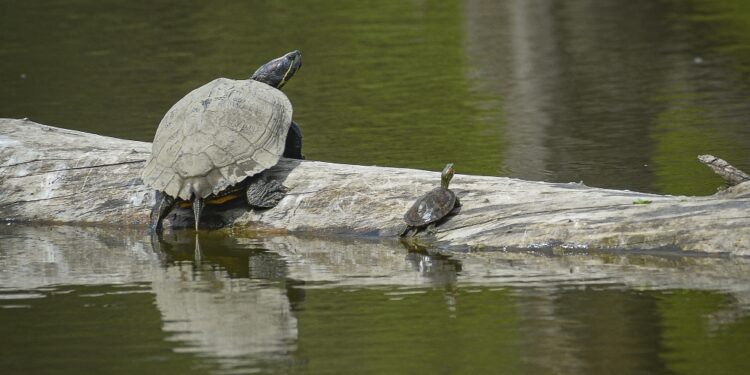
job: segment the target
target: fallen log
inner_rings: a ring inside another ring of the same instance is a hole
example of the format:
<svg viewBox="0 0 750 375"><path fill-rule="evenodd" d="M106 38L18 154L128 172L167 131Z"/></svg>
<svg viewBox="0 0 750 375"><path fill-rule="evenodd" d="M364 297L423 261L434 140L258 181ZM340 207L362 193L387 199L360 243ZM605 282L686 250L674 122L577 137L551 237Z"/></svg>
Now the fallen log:
<svg viewBox="0 0 750 375"><path fill-rule="evenodd" d="M462 201L461 212L442 223L434 237L425 235L437 247L471 249L562 247L597 249L645 249L666 248L693 251L750 255L750 183L745 182L708 197L671 196L595 188L576 183L545 183L498 177L455 175L451 187ZM154 193L142 184L139 174L150 151L150 143L118 139L42 125L26 120L0 119L0 218L11 221L97 224L146 227ZM439 172L282 159L269 173L290 189L287 196L276 208L260 211L247 210L239 205L228 209L207 207L204 220L213 227L230 224L234 231L242 229L395 237L403 227L402 215L416 198L439 184ZM178 208L165 220L165 229L192 226L190 209Z"/></svg>

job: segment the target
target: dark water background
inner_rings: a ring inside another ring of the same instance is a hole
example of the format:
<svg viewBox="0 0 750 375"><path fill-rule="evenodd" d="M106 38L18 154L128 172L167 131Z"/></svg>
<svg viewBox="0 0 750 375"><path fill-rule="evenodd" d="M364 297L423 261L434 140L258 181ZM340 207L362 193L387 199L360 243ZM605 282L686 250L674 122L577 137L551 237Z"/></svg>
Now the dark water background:
<svg viewBox="0 0 750 375"><path fill-rule="evenodd" d="M413 1L259 1L235 2L166 1L0 1L0 117L28 117L36 122L148 142L165 111L187 92L219 76L245 78L261 63L295 48L304 52L303 68L285 88L305 135L305 155L313 160L438 170L450 160L460 173L494 175L673 194L711 195L722 181L694 160L698 154L712 153L750 171L750 3L743 0ZM340 241L291 237L257 238L205 236L197 256L195 239L184 233L155 246L142 233L76 228L37 228L11 225L0 230L0 374L9 373L369 373L722 373L750 373L750 266L747 259L671 255L476 253L449 256L410 252L397 242Z"/></svg>
<svg viewBox="0 0 750 375"><path fill-rule="evenodd" d="M455 162L460 173L498 175L559 182L582 181L591 186L677 194L710 194L722 182L694 159L700 153L711 153L750 170L750 47L750 6L744 0L534 1L304 1L255 1L220 4L196 1L78 1L1 1L0 10L0 117L28 117L37 122L149 142L161 118L170 106L189 91L217 77L247 78L261 63L295 48L304 52L303 69L284 89L294 104L296 118L303 128L308 159L360 164L439 169L448 161Z"/></svg>

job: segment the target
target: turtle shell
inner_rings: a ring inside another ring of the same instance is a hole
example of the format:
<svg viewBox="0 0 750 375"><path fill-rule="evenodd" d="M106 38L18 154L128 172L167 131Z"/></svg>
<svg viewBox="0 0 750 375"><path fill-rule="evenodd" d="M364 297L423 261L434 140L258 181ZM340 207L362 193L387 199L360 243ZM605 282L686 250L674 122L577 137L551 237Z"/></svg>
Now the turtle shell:
<svg viewBox="0 0 750 375"><path fill-rule="evenodd" d="M454 192L449 189L441 187L437 187L419 198L405 214L404 219L409 226L415 227L419 227L427 225L437 221L443 218L453 210L456 204L456 196Z"/></svg>
<svg viewBox="0 0 750 375"><path fill-rule="evenodd" d="M292 119L292 107L287 97L280 91L266 84L251 80L235 80L220 78L194 90L180 100L166 113L157 130L152 147L152 153L142 173L144 183L173 197L188 200L194 195L204 198L217 193L276 164L284 151L285 139Z"/></svg>

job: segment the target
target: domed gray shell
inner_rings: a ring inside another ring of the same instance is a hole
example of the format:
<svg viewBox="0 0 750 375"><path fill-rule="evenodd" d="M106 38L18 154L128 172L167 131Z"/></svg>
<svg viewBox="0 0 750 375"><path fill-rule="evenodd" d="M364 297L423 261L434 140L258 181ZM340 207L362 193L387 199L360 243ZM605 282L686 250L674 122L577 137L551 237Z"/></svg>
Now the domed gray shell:
<svg viewBox="0 0 750 375"><path fill-rule="evenodd" d="M251 80L235 80L220 78L194 90L176 103L167 113L159 125L153 142L151 155L142 174L144 183L154 189L162 191L171 196L189 200L193 194L205 198L275 165L283 153L286 135L292 119L292 107L287 97L280 91L266 84Z"/></svg>

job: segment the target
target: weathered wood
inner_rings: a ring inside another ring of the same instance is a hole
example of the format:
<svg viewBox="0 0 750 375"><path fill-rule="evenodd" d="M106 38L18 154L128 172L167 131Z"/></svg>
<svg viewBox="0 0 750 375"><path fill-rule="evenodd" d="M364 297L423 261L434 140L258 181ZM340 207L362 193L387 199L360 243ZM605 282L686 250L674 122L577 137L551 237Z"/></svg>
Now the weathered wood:
<svg viewBox="0 0 750 375"><path fill-rule="evenodd" d="M440 225L434 239L436 246L476 249L488 248L556 246L585 248L649 249L666 247L684 250L750 255L750 183L743 183L710 197L670 196L594 188L576 184L534 182L498 177L456 175L450 185L462 201L461 212ZM151 144L111 138L37 124L30 121L5 119L0 121L0 214L5 220L145 226L153 199L153 192L142 184L139 175L150 149ZM206 209L206 222L232 222L235 230L242 228L351 235L394 236L403 228L402 215L416 198L439 184L439 173L418 170L337 164L312 161L283 160L269 172L291 190L277 207L263 211L249 211L240 206L227 210ZM164 226L189 226L190 214L188 209L177 209Z"/></svg>
<svg viewBox="0 0 750 375"><path fill-rule="evenodd" d="M701 155L697 157L699 161L713 170L718 175L723 178L728 186L734 186L744 182L750 181L750 175L736 168L723 159L710 155Z"/></svg>

